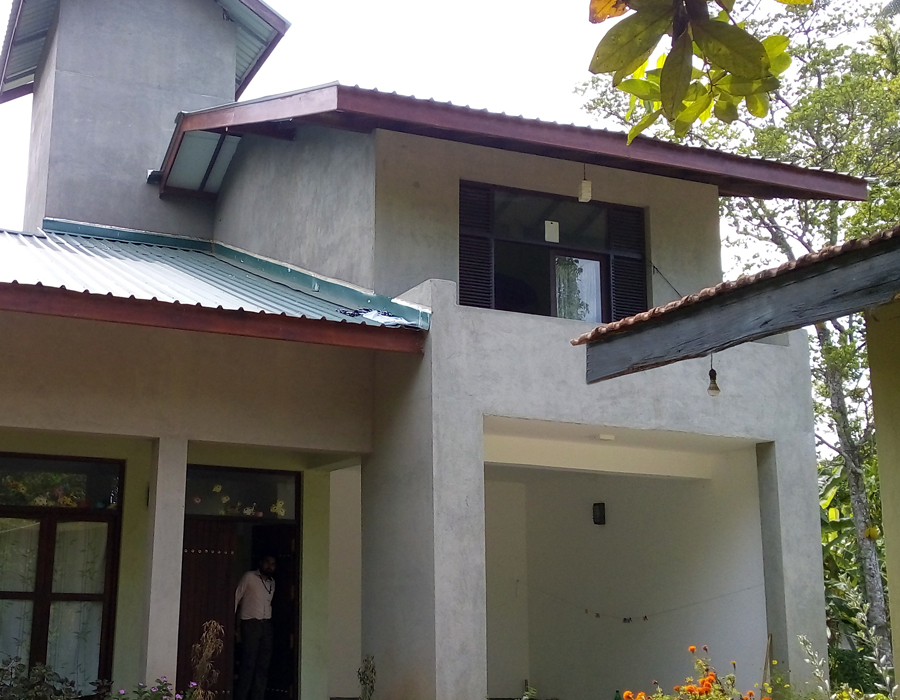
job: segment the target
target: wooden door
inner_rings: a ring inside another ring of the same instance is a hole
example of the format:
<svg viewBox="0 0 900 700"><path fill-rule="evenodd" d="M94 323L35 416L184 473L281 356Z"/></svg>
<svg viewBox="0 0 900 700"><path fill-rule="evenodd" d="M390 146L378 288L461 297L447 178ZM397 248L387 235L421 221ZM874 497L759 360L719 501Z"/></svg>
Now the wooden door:
<svg viewBox="0 0 900 700"><path fill-rule="evenodd" d="M214 619L224 626L224 649L213 663L219 674L218 682L210 688L217 691L219 698L226 700L232 696L234 644L234 603L237 532L235 523L222 519L185 517L177 675L176 688L183 692L194 679L191 663L191 647L200 641L203 623Z"/></svg>
<svg viewBox="0 0 900 700"><path fill-rule="evenodd" d="M273 648L268 677L266 700L292 700L297 698L297 663L299 643L299 576L297 562L298 527L294 523L255 525L252 532L252 548L255 562L261 556L269 554L276 558L275 587L272 606Z"/></svg>

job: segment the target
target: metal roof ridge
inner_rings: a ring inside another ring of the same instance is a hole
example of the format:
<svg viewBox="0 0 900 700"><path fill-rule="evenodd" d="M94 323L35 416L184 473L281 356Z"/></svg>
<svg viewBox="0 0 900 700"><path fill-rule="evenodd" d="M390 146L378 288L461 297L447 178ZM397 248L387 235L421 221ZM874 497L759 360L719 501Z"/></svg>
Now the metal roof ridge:
<svg viewBox="0 0 900 700"><path fill-rule="evenodd" d="M107 239L139 244L145 244L211 253L213 249L212 241L204 238L131 229L64 219L45 218L42 223L41 230L48 233L83 236L93 238Z"/></svg>
<svg viewBox="0 0 900 700"><path fill-rule="evenodd" d="M386 312L422 330L429 330L431 313L419 306L406 303L339 279L330 278L282 261L271 258L219 241L212 241L212 253L225 261L276 282L284 284L302 293L313 295L352 310L367 308Z"/></svg>

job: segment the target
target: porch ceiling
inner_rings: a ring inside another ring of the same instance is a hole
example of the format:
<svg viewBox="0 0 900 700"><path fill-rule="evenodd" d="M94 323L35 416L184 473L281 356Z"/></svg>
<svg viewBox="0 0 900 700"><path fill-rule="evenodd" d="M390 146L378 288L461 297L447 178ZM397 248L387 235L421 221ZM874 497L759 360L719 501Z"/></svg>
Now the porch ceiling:
<svg viewBox="0 0 900 700"><path fill-rule="evenodd" d="M190 330L419 353L429 318L426 312L236 250L211 241L98 227L48 220L43 231L34 234L0 231L0 309Z"/></svg>

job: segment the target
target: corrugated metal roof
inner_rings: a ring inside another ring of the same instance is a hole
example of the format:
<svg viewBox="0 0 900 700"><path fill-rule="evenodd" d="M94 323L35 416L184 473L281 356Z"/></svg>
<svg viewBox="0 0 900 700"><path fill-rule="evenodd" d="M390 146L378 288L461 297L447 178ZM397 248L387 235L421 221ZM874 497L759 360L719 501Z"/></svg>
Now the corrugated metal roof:
<svg viewBox="0 0 900 700"><path fill-rule="evenodd" d="M13 0L11 13L0 59L0 103L26 93L33 84L43 51L45 40L57 14L59 0ZM240 94L290 25L282 17L260 0L215 0L237 26L235 81L236 96Z"/></svg>
<svg viewBox="0 0 900 700"><path fill-rule="evenodd" d="M340 288L343 303L336 302L333 290L336 283L324 280L318 291L298 289L299 284L292 280L278 279L276 265L232 249L226 251L209 241L79 225L84 233L43 231L35 234L0 230L0 282L42 286L100 295L193 305L209 308L376 325L428 329L428 314L345 286Z"/></svg>

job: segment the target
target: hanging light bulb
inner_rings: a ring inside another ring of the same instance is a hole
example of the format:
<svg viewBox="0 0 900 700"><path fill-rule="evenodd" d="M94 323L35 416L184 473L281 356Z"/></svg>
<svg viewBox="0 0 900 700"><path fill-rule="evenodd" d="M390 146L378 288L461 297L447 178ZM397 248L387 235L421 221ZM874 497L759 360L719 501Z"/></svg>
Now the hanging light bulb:
<svg viewBox="0 0 900 700"><path fill-rule="evenodd" d="M719 395L721 391L717 383L717 373L713 366L713 358L711 353L710 358L710 365L709 376L710 382L706 392L712 397L715 397Z"/></svg>
<svg viewBox="0 0 900 700"><path fill-rule="evenodd" d="M592 198L592 183L586 178L586 164L583 164L583 179L581 183L578 198L578 202L590 202Z"/></svg>

